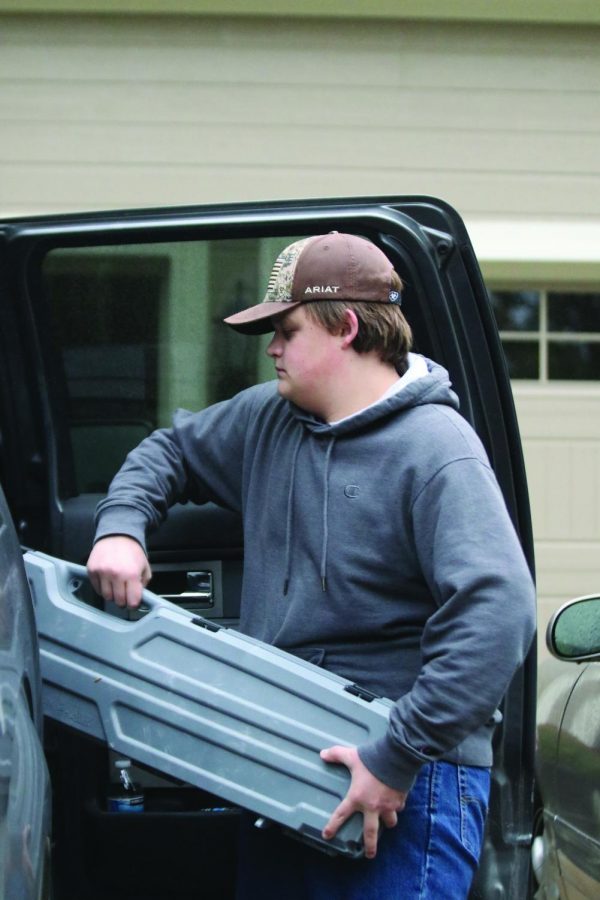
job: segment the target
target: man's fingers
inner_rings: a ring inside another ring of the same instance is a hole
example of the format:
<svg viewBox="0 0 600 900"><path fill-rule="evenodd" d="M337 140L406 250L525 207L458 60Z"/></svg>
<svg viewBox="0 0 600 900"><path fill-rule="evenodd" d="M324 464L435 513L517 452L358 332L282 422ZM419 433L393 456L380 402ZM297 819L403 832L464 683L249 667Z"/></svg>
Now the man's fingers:
<svg viewBox="0 0 600 900"><path fill-rule="evenodd" d="M334 811L323 830L322 834L325 839L330 839L335 836L340 827L350 816L355 810L352 804L345 798Z"/></svg>
<svg viewBox="0 0 600 900"><path fill-rule="evenodd" d="M374 812L366 812L365 810L364 814L363 837L366 858L374 858L376 854L379 829L379 815Z"/></svg>
<svg viewBox="0 0 600 900"><path fill-rule="evenodd" d="M140 606L142 594L142 582L136 578L125 580L108 576L99 580L98 587L94 584L94 587L101 596L107 601L113 601L118 607L123 608L127 607L136 608Z"/></svg>
<svg viewBox="0 0 600 900"><path fill-rule="evenodd" d="M388 828L392 828L396 826L398 819L397 812L393 811L382 813L381 818L382 823Z"/></svg>
<svg viewBox="0 0 600 900"><path fill-rule="evenodd" d="M141 583L144 588L145 588L151 579L152 575L150 567L149 566L144 569L142 574Z"/></svg>
<svg viewBox="0 0 600 900"><path fill-rule="evenodd" d="M127 605L127 581L119 578L113 578L112 585L113 599L116 605L122 608Z"/></svg>
<svg viewBox="0 0 600 900"><path fill-rule="evenodd" d="M349 754L350 748L339 746L333 746L320 751L320 755L323 760L324 761L330 764L335 763L347 765L348 767L349 759Z"/></svg>
<svg viewBox="0 0 600 900"><path fill-rule="evenodd" d="M90 582L94 590L97 594L101 594L102 591L100 578L94 573L88 571Z"/></svg>
<svg viewBox="0 0 600 900"><path fill-rule="evenodd" d="M132 608L136 608L141 604L142 591L142 587L146 582L134 580L130 580L125 583L126 601L126 605Z"/></svg>
<svg viewBox="0 0 600 900"><path fill-rule="evenodd" d="M112 580L106 577L101 577L99 583L100 590L99 591L100 595L107 601L114 601L114 596Z"/></svg>

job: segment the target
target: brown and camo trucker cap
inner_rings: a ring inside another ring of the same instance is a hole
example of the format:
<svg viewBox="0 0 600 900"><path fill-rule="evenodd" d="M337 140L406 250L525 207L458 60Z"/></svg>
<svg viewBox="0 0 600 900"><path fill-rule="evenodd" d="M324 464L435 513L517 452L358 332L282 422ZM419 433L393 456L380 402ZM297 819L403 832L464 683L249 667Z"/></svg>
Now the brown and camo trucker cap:
<svg viewBox="0 0 600 900"><path fill-rule="evenodd" d="M280 253L273 267L264 300L260 303L227 317L224 321L238 331L248 334L261 334L273 330L272 317L288 311L303 303L319 300L363 301L400 304L400 293L392 285L393 266L381 250L367 239L351 234L332 232L328 234L308 237L291 244Z"/></svg>

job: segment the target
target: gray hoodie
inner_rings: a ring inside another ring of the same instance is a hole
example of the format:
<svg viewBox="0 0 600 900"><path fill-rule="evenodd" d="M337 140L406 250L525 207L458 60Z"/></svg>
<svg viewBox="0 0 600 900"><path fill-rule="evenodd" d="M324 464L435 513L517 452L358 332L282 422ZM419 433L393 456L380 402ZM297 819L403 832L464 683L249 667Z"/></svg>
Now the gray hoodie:
<svg viewBox="0 0 600 900"><path fill-rule="evenodd" d="M244 525L244 570L240 630L303 657L395 702L386 739L359 747L360 758L377 778L400 791L409 789L421 765L433 758L487 767L492 761L491 739L499 714L496 709L517 667L522 663L534 633L535 601L532 580L490 464L476 434L459 413L446 370L428 361L429 373L382 402L336 424L326 424L279 397L276 382L256 386L196 414L178 411L171 429L158 430L130 454L99 507L96 539L112 534L128 534L145 546L146 531L160 524L171 504L183 500L212 501L241 513Z"/></svg>

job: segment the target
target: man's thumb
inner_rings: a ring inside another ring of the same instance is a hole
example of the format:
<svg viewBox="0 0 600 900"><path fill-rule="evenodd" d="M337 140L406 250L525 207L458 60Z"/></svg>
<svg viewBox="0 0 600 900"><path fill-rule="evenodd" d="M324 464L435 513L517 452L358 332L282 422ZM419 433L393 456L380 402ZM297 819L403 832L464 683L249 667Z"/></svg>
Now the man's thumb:
<svg viewBox="0 0 600 900"><path fill-rule="evenodd" d="M320 751L320 756L322 760L328 763L335 763L346 764L347 748L340 746L333 746Z"/></svg>

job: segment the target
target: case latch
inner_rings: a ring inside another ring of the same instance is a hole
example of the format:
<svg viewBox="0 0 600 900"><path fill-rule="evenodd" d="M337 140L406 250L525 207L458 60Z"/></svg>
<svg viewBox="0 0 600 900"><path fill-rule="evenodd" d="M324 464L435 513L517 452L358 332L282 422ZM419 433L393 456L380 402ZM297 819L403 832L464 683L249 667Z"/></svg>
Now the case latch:
<svg viewBox="0 0 600 900"><path fill-rule="evenodd" d="M363 688L356 684L351 684L344 687L345 691L366 701L367 702L371 702L376 699L380 699L380 695Z"/></svg>

